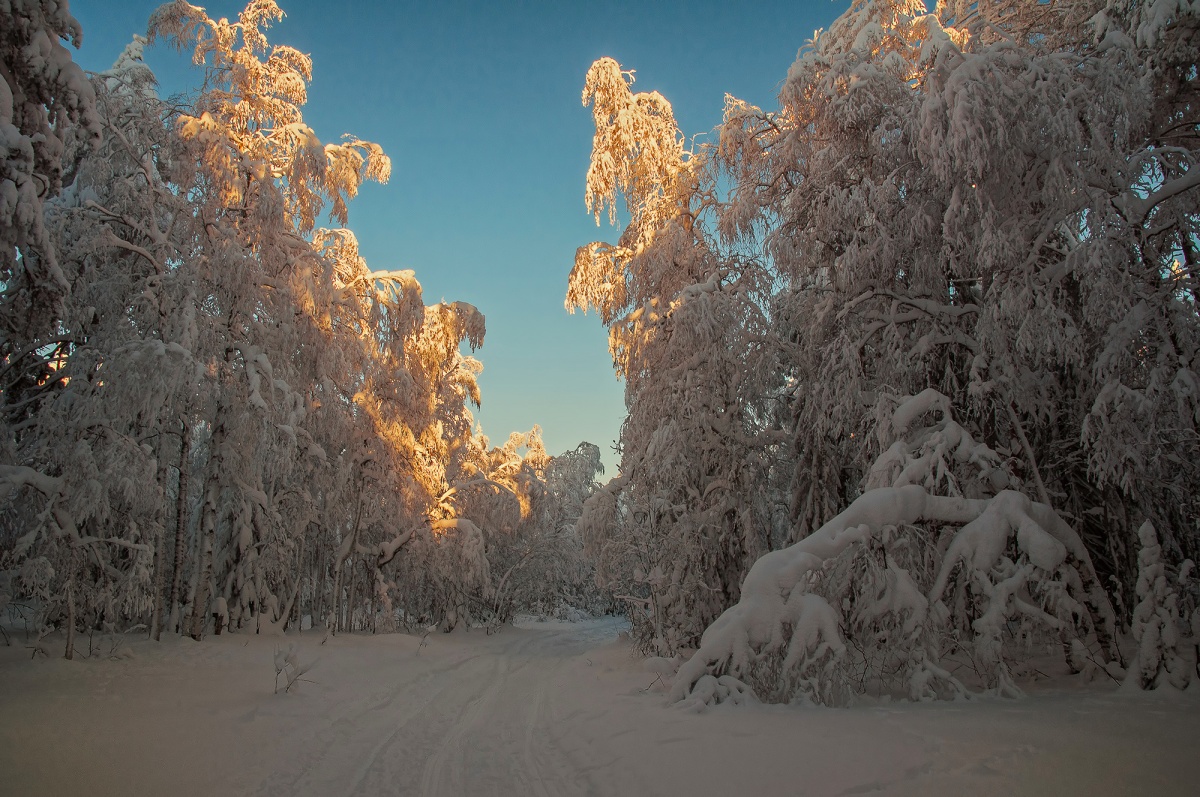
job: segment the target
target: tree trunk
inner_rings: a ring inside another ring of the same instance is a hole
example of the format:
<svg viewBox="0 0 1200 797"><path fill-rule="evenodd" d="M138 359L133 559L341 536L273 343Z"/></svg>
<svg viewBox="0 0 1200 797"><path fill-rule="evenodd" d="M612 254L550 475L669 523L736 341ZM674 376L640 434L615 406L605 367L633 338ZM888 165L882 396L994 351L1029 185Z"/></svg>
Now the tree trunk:
<svg viewBox="0 0 1200 797"><path fill-rule="evenodd" d="M154 573L152 592L153 600L149 634L155 641L160 641L163 609L163 574L165 562L165 530L167 522L167 513L165 504L167 472L166 459L162 441L164 436L160 431L157 459L159 468L158 482L163 492L164 501L160 503L159 513L161 520L155 532L155 546L153 567Z"/></svg>
<svg viewBox="0 0 1200 797"><path fill-rule="evenodd" d="M185 543L188 520L187 502L189 489L189 479L191 448L191 424L185 413L185 419L182 424L179 464L178 489L176 505L176 517L174 557L169 605L173 628L179 618L179 606L186 548Z"/></svg>
<svg viewBox="0 0 1200 797"><path fill-rule="evenodd" d="M326 594L325 588L326 584L325 572L322 563L326 560L324 556L324 547L321 543L321 538L317 537L314 547L312 564L310 572L311 576L310 586L312 591L311 596L312 606L310 607L313 630L317 629L319 623L323 623L326 616L325 598Z"/></svg>
<svg viewBox="0 0 1200 797"><path fill-rule="evenodd" d="M163 609L163 574L165 554L165 527L161 523L155 531L154 575L152 591L153 599L153 604L150 628L150 634L155 641L160 641Z"/></svg>
<svg viewBox="0 0 1200 797"><path fill-rule="evenodd" d="M190 636L198 641L202 638L208 613L208 603L210 598L213 564L212 560L216 531L219 519L219 506L222 487L223 455L226 433L223 419L224 411L219 406L210 443L210 452L202 510L198 557L198 578L193 606Z"/></svg>
<svg viewBox="0 0 1200 797"><path fill-rule="evenodd" d="M332 631L336 633L345 628L341 621L343 604L341 592L342 588L342 577L345 564L353 553L357 544L357 538L362 512L362 484L360 478L354 524L348 537L342 541L335 563L333 578L333 598L332 609L334 613L334 618Z"/></svg>
<svg viewBox="0 0 1200 797"><path fill-rule="evenodd" d="M1034 479L1039 501L1048 506L1052 505L1038 467L1033 449L1025 433L1021 422L1010 398L1006 398L1006 408L1019 441L1026 455L1027 461Z"/></svg>
<svg viewBox="0 0 1200 797"><path fill-rule="evenodd" d="M349 575L350 579L348 600L347 603L347 622L348 630L352 633L356 630L354 623L354 612L356 607L358 580L357 568L355 566L355 559L349 560Z"/></svg>
<svg viewBox="0 0 1200 797"><path fill-rule="evenodd" d="M75 581L80 568L79 561L79 552L74 541L78 539L78 534L72 534L75 540L68 540L69 551L67 577L65 584L65 597L67 606L66 629L66 640L64 654L64 659L73 660L77 617L75 597Z"/></svg>
<svg viewBox="0 0 1200 797"><path fill-rule="evenodd" d="M307 572L306 563L307 545L307 524L301 537L299 554L297 560L295 583L284 614L285 618L284 629L294 626L299 631L302 626L302 615L299 598L303 587L303 582Z"/></svg>
<svg viewBox="0 0 1200 797"><path fill-rule="evenodd" d="M72 568L72 572L66 584L67 616L67 632L64 658L68 660L73 660L73 650L75 631L75 605L73 592L74 568ZM72 563L74 559L74 552L72 552Z"/></svg>

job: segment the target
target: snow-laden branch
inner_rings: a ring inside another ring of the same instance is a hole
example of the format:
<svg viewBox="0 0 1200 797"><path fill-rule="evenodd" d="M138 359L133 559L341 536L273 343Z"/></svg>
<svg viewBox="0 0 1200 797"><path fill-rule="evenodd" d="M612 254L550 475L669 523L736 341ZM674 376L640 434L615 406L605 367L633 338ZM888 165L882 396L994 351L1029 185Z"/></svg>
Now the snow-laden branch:
<svg viewBox="0 0 1200 797"><path fill-rule="evenodd" d="M1130 193L1117 199L1115 203L1129 223L1140 226L1155 208L1163 202L1200 185L1200 169L1194 165L1181 176L1166 182L1157 189L1142 197Z"/></svg>
<svg viewBox="0 0 1200 797"><path fill-rule="evenodd" d="M951 418L948 398L931 388L896 405L880 434L901 437L874 463L863 495L808 537L787 548L766 554L753 565L742 584L740 600L709 626L696 653L680 669L672 694L674 700L698 699L704 702L756 691L763 698L837 701L855 688L846 674L849 640L881 634L882 656L894 656L914 698L937 695L935 684L954 695L965 689L939 665L935 628L958 627L961 598L949 599L950 590L970 589L980 603L975 619L966 626L973 637L958 642L974 650L986 685L1004 693L1016 693L1001 652L1007 620L1018 615L1055 633L1095 631L1108 656L1114 617L1081 539L1050 507L1012 489L998 489L990 498L934 494L933 489L954 489L967 478L977 479L979 489L1016 482L1009 473L997 481L1003 463L993 450L977 442ZM920 559L904 529L959 527L927 576L919 575ZM916 421L934 411L942 417L932 425L914 430ZM880 569L873 551L882 549L887 568ZM861 585L839 578L866 579Z"/></svg>
<svg viewBox="0 0 1200 797"><path fill-rule="evenodd" d="M107 235L103 240L106 244L129 251L141 257L148 262L157 274L164 274L166 270L162 263L147 250L142 247L124 240L108 229Z"/></svg>
<svg viewBox="0 0 1200 797"><path fill-rule="evenodd" d="M380 542L376 562L376 567L381 568L388 564L393 560L400 549L411 540L416 530L415 526L387 541Z"/></svg>
<svg viewBox="0 0 1200 797"><path fill-rule="evenodd" d="M48 498L58 495L62 487L62 479L57 477L51 477L27 466L0 465L0 501L6 500L13 492L27 486L32 487Z"/></svg>

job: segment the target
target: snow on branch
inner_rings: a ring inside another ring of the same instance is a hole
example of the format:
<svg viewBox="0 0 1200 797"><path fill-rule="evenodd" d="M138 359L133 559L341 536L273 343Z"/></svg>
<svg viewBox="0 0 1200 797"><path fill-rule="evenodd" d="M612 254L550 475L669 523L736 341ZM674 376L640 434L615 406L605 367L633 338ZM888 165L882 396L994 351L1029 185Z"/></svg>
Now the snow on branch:
<svg viewBox="0 0 1200 797"><path fill-rule="evenodd" d="M1116 202L1126 220L1135 225L1143 224L1151 212L1161 203L1200 185L1200 168L1192 166L1182 176L1166 182L1145 196L1134 198L1128 195L1119 198Z"/></svg>
<svg viewBox="0 0 1200 797"><path fill-rule="evenodd" d="M7 499L13 492L27 486L32 487L48 498L58 495L62 487L62 478L48 476L28 466L0 465L0 501Z"/></svg>
<svg viewBox="0 0 1200 797"><path fill-rule="evenodd" d="M381 568L390 563L395 557L398 552L405 544L409 542L417 528L410 528L410 529L396 536L391 540L380 543L376 563L377 568Z"/></svg>
<svg viewBox="0 0 1200 797"><path fill-rule="evenodd" d="M1169 578L1156 532L1152 523L1147 520L1138 530L1141 549L1138 556L1139 572L1136 589L1139 602L1133 612L1132 631L1137 646L1136 657L1129 667L1124 688L1139 689L1155 689L1165 686L1184 689L1197 677L1197 662L1184 654L1184 623L1181 617L1178 591Z"/></svg>
<svg viewBox="0 0 1200 797"><path fill-rule="evenodd" d="M913 699L967 695L969 688L943 664L946 639L969 653L981 687L1002 694L1020 694L1006 660L1005 639L1010 622L1026 623L1047 633L1078 640L1095 631L1101 657L1112 656L1113 615L1081 539L1051 508L1009 488L974 497L935 494L1003 466L993 451L975 441L951 417L949 400L935 390L901 400L882 427L905 437L887 449L870 473L872 482L891 474L891 486L868 483L866 492L810 536L787 548L766 554L753 565L741 587L741 598L705 631L700 649L681 667L671 695L677 701L715 702L724 694L745 698L734 682L766 700L844 703L867 688L885 690L902 681ZM935 410L943 417L928 426L914 429L915 421ZM1008 473L1002 483L1017 484Z"/></svg>

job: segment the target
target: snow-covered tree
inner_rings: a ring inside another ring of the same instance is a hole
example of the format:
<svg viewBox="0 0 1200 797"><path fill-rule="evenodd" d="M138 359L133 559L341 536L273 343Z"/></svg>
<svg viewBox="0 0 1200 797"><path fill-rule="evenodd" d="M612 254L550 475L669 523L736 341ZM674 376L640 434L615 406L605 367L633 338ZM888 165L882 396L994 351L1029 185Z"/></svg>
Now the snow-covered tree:
<svg viewBox="0 0 1200 797"><path fill-rule="evenodd" d="M303 233L310 232L328 202L331 217L344 225L348 216L347 201L353 198L365 178L387 182L392 167L379 145L348 136L342 144L323 144L303 121L300 109L307 101L307 85L312 77L312 58L286 45L269 46L264 29L285 16L274 0L251 1L234 22L211 19L202 8L177 0L160 7L150 19L150 41L162 36L179 50L193 46L193 62L208 66L208 84L191 113L179 117L180 135L207 144L206 163L214 172L227 207L244 206L255 200L255 180L272 179L282 189L284 217Z"/></svg>
<svg viewBox="0 0 1200 797"><path fill-rule="evenodd" d="M875 466L888 460L885 397L939 391L951 415L1002 462L1011 489L1073 526L1089 560L1078 572L1093 614L1106 615L1096 582L1111 589L1127 619L1137 574L1132 517L1153 518L1173 561L1196 557L1199 442L1195 360L1200 326L1191 271L1196 238L1195 15L1189 6L1076 0L1051 4L1006 0L940 3L930 11L918 0L855 0L844 15L800 50L772 113L729 97L717 145L688 154L663 113L667 101L647 94L632 102L615 63L597 62L587 87L598 98L596 148L588 186L589 207L620 189L627 197L631 222L619 244L581 248L567 301L597 308L610 328L614 360L627 379L630 414L621 476L593 498L584 522L602 577L638 571L637 535L620 533L649 515L642 506L677 507L686 502L637 500L638 485L671 486L677 464L703 461L661 432L691 419L686 402L664 402L642 414L638 403L687 381L677 362L713 363L736 343L693 337L693 358L653 356L670 345L659 319L681 313L672 301L690 290L665 282L702 263L712 271L753 261L767 288L748 305L761 312L762 324L724 324L767 348L770 357L736 356L732 372L755 445L739 448L736 433L702 445L761 475L753 483L781 488L780 469L792 469L791 485L766 500L790 503L789 541L802 542L859 505L882 483ZM767 694L789 693L782 669L769 665L751 679ZM650 607L668 569L643 567L641 599ZM1105 661L1117 655L1109 622L1092 623ZM701 542L665 547L669 565L701 553ZM871 568L839 548L831 567ZM765 541L779 539L769 510L756 533ZM692 248L669 245L673 229L692 230ZM704 606L684 606L676 628L701 618ZM697 665L716 677L728 663L718 657ZM929 543L899 535L919 555ZM1008 677L988 663L992 687ZM770 466L757 465L755 452L770 452ZM787 430L783 449L773 425Z"/></svg>
<svg viewBox="0 0 1200 797"><path fill-rule="evenodd" d="M708 226L716 188L706 153L687 150L668 103L659 93L632 93L632 76L611 59L600 59L588 71L582 101L593 106L596 129L585 197L589 210L614 220L621 200L631 219L616 245L594 243L579 249L568 287L567 308L597 311L608 332L616 374L625 380L628 415L621 432L621 474L592 498L579 525L605 586L626 602L640 646L668 654L695 644L703 627L734 599L748 563L767 548L762 506L752 489L766 470L765 450L771 443L761 389L773 372L773 351L763 345L766 322L762 301L771 278L761 260L749 253L719 248Z"/></svg>
<svg viewBox="0 0 1200 797"><path fill-rule="evenodd" d="M519 611L547 614L605 609L605 603L592 584L592 575L573 524L591 488L599 459L597 450L589 470L586 454L596 448L587 444L559 458L546 456L539 427L527 433L511 433L503 445L490 448L488 439L478 432L462 452L451 460L450 481L425 525L414 530L413 537L387 579L410 624L424 626L436 623L447 631L462 623L492 627L508 622Z"/></svg>
<svg viewBox="0 0 1200 797"><path fill-rule="evenodd" d="M508 522L483 523L485 528L496 530L487 540L496 581L495 600L499 620L504 620L517 610L551 616L568 617L580 612L601 613L609 607L606 597L595 587L594 570L585 555L576 526L586 500L596 489L595 475L602 471L598 447L587 443L553 458L546 455L540 439L540 429L535 428L528 436L511 435L505 446L491 451L493 480L511 483L511 491L518 499L519 513ZM498 454L508 465L496 468Z"/></svg>
<svg viewBox="0 0 1200 797"><path fill-rule="evenodd" d="M0 286L0 355L10 367L27 354L22 348L41 335L54 334L53 321L61 310L61 301L69 287L43 223L43 204L61 190L63 182L63 155L67 140L77 133L92 141L100 134L92 86L61 41L79 46L83 33L66 0L12 0L0 8Z"/></svg>
<svg viewBox="0 0 1200 797"><path fill-rule="evenodd" d="M335 341L320 341L322 310L314 298L313 281L324 280L324 302L335 301L332 271L299 235L310 232L326 200L336 221L346 222L346 202L364 179L387 180L391 164L376 145L355 140L345 145L323 145L303 122L301 112L312 67L308 57L287 46L269 47L263 29L283 15L274 2L251 2L235 22L210 19L203 10L179 1L160 8L150 20L150 39L164 38L179 48L194 47L194 61L210 65L206 87L191 110L177 119L179 137L192 146L205 177L198 201L208 205L207 222L229 228L243 255L225 254L205 273L209 324L218 343L209 362L216 388L206 416L210 434L200 522L198 578L190 633L199 637L209 614L207 604L215 594L255 615L272 606L271 623L283 619L275 612L285 604L279 594L287 562L275 561L276 579L269 579L260 549L273 524L264 522L274 511L272 496L284 494L288 467L272 475L246 455L251 452L287 463L316 450L310 445L297 449L297 436L304 434L305 398L300 386L322 380L302 353L307 346L338 346ZM294 309L298 299L318 316L298 316ZM217 535L227 522L230 529L223 547ZM261 444L247 449L245 442L256 437Z"/></svg>
<svg viewBox="0 0 1200 797"><path fill-rule="evenodd" d="M583 441L574 449L553 457L546 468L546 489L550 497L545 524L545 533L549 539L550 561L537 569L551 575L543 581L542 590L553 589L554 595L541 595L540 602L544 610L562 611L572 609L584 610L593 614L608 613L612 608L612 595L597 588L594 562L587 556L579 525L587 501L600 487L597 477L604 472L598 446Z"/></svg>
<svg viewBox="0 0 1200 797"><path fill-rule="evenodd" d="M534 504L544 495L545 453L535 432L490 455L467 407L480 402L477 361L461 351L483 343L484 315L465 302L425 306L413 271L370 271L348 229L314 229L323 208L344 224L348 202L365 179L386 180L391 164L376 145L356 139L324 146L304 124L300 110L312 66L302 53L268 43L262 30L283 14L273 2L255 1L232 24L182 2L162 7L151 20L150 35L190 49L211 68L193 108L161 103L141 56L146 41L136 37L111 70L92 77L99 141L79 136L67 142L73 179L41 220L70 289L42 326L52 331L4 360L0 492L5 512L4 564L17 570L24 594L38 596L48 627L78 628L165 627L198 637L225 629L277 630L307 614L339 631L384 627L421 611L450 626L468 598L489 600L498 591L491 563L520 522L541 530ZM477 475L507 497L493 505L471 491Z"/></svg>
<svg viewBox="0 0 1200 797"><path fill-rule="evenodd" d="M177 304L183 295L167 266L188 223L184 202L170 190L156 165L170 162L170 131L164 128L152 89L153 77L140 61L141 42L135 39L113 68L93 79L96 118L103 133L98 142L76 139L66 151L75 173L62 196L47 203L43 223L70 289L56 311L46 311L56 334L29 345L19 364L22 371L36 363L39 383L20 389L16 379L6 385L5 441L18 468L31 476L36 491L23 497L46 510L27 527L12 556L47 560L56 574L45 608L51 618L64 610L82 624L100 627L119 625L131 615L146 621L159 610L152 581L162 573L165 513L157 460L170 450L160 431L168 406L193 385L196 366L187 347L189 319Z"/></svg>
<svg viewBox="0 0 1200 797"><path fill-rule="evenodd" d="M556 531L574 530L587 501L600 485L596 478L604 472L599 446L582 441L576 448L553 457L546 467L546 486L555 499L550 527Z"/></svg>
<svg viewBox="0 0 1200 797"><path fill-rule="evenodd" d="M917 3L859 2L803 51L788 76L777 115L735 105L721 133L726 153L746 172L725 215L727 225L749 235L760 224L768 250L790 283L775 305L781 340L796 339L792 370L796 380L797 537L855 498L855 485L875 454L869 409L878 390L915 392L936 385L969 417L978 419L989 445L1014 455L1034 497L1058 504L1076 520L1102 570L1132 593L1132 515L1167 518L1176 555L1191 555L1195 542L1191 457L1150 453L1193 449L1197 444L1192 362L1198 326L1185 261L1195 200L1183 176L1192 157L1182 109L1187 107L1186 55L1171 64L1149 48L1141 13L1085 2L1056 4L1054 14L1027 3L944 4L931 16ZM1155 19L1176 38L1195 23L1184 12Z"/></svg>

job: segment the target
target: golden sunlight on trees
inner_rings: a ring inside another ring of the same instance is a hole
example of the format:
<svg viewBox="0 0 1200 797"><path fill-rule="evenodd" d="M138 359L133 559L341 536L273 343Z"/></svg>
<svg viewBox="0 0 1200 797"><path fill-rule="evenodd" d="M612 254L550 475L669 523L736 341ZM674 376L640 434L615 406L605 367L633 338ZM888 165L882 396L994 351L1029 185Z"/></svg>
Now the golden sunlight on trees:
<svg viewBox="0 0 1200 797"><path fill-rule="evenodd" d="M628 416L621 430L622 474L604 487L584 510L579 529L603 583L625 602L640 646L668 655L696 644L703 629L737 593L747 564L768 547L771 508L753 486L773 479L768 450L777 431L768 429L766 398L746 391L769 382L775 352L762 345L769 274L762 259L712 235L710 220L719 193L709 148L689 152L667 101L657 93L631 93L632 74L607 57L593 64L586 77L583 102L592 103L596 131L584 199L598 221L606 208L612 221L621 200L630 218L616 245L598 242L579 248L565 298L568 309L596 309L607 329L616 374L625 380Z"/></svg>
<svg viewBox="0 0 1200 797"><path fill-rule="evenodd" d="M467 405L480 405L479 362L460 350L482 345L486 323L480 310L461 301L426 306L412 270L371 271L350 229L317 227L323 212L345 225L348 205L364 180L388 180L391 162L377 145L348 136L342 144L322 144L301 114L313 68L307 55L269 42L264 31L284 15L272 0L253 0L234 22L210 19L203 9L179 1L161 7L150 20L149 41L165 40L208 66L204 85L189 108L159 101L141 53L148 40L136 36L112 68L87 80L68 62L44 87L55 158L33 166L5 156L4 172L43 169L56 190L58 150L74 167L61 196L19 194L18 216L37 222L14 239L21 256L5 273L4 302L29 301L44 282L37 324L0 340L0 500L4 501L2 565L15 571L15 588L37 605L44 634L63 627L70 656L76 627L118 632L137 625L200 637L227 629L277 630L310 622L334 631L505 622L519 608L569 592L581 604L597 600L576 537L548 532L595 487L591 478L561 499L546 483L549 464L537 429L490 450ZM30 269L59 251L63 278ZM62 35L75 29L67 16L43 22Z"/></svg>
<svg viewBox="0 0 1200 797"><path fill-rule="evenodd" d="M240 164L252 163L266 172L255 177L279 180L285 201L285 215L303 233L310 232L327 202L331 217L344 226L348 215L346 202L354 197L365 179L388 182L392 163L378 145L349 136L340 144L323 144L302 120L300 108L307 100L307 84L313 77L310 57L288 46L269 46L263 30L285 16L274 0L253 0L234 22L210 19L203 9L178 0L156 10L150 21L150 43L161 37L180 50L192 46L194 63L209 65L208 88L191 114L182 115L178 122L182 137L204 143L206 160L222 183L229 207L251 201L249 176L240 172Z"/></svg>
<svg viewBox="0 0 1200 797"><path fill-rule="evenodd" d="M636 359L641 343L651 326L641 315L656 316L666 310L645 296L658 290L654 274L637 274L632 261L645 253L656 237L675 233L673 223L686 219L696 187L687 150L668 101L656 92L634 94L629 87L635 78L609 57L596 61L587 73L582 99L584 105L592 104L596 130L585 195L588 210L594 214L598 225L606 210L611 223L616 223L618 201L621 197L631 220L616 245L598 242L579 248L569 282L565 305L569 311L595 309L610 332L610 347L619 375L637 374Z"/></svg>

